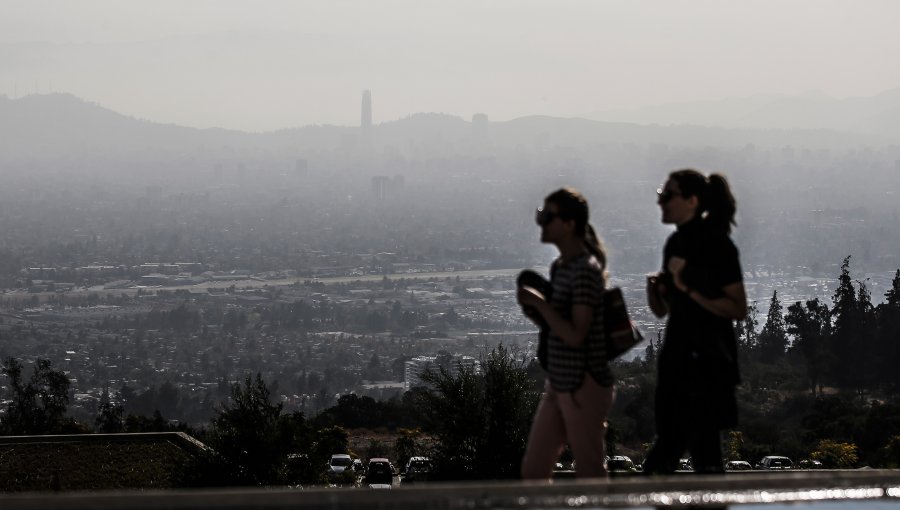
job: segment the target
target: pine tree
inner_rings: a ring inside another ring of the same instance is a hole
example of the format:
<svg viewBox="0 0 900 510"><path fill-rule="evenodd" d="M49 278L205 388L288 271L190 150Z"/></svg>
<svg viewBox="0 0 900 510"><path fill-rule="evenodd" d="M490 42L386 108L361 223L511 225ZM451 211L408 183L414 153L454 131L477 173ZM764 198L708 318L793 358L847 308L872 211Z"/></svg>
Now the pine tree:
<svg viewBox="0 0 900 510"><path fill-rule="evenodd" d="M778 298L778 293L776 289L770 301L770 305L766 320L758 339L758 349L759 359L765 363L772 363L783 357L787 348L788 342L786 327L781 304Z"/></svg>
<svg viewBox="0 0 900 510"><path fill-rule="evenodd" d="M799 301L788 307L788 313L785 319L788 333L793 336L793 340L790 351L803 361L806 367L808 381L813 395L815 395L829 364L828 340L831 332L831 318L829 309L816 298L805 303L805 310Z"/></svg>
<svg viewBox="0 0 900 510"><path fill-rule="evenodd" d="M869 292L864 282L857 282L859 287L855 288L849 271L850 255L843 260L837 287L833 296L833 306L831 312L833 319L832 351L835 363L831 368L839 385L845 388L853 388L860 396L876 382L873 365L880 355L877 351L875 316Z"/></svg>
<svg viewBox="0 0 900 510"><path fill-rule="evenodd" d="M892 287L885 294L885 303L890 306L900 308L900 269L898 269L892 281Z"/></svg>
<svg viewBox="0 0 900 510"><path fill-rule="evenodd" d="M224 479L243 485L263 485L277 482L280 462L285 453L285 446L281 440L278 424L282 416L283 403L273 403L270 397L270 390L258 372L255 379L248 375L242 384L232 384L230 401L217 410L217 415L212 421L212 443L220 454L225 466L221 474Z"/></svg>
<svg viewBox="0 0 900 510"><path fill-rule="evenodd" d="M857 297L849 270L851 256L848 255L843 261L837 287L832 298L833 303L831 313L833 320L833 333L831 339L831 351L834 355L833 364L830 369L836 383L840 386L845 388L857 386L857 378L855 373L860 367L856 366L856 362Z"/></svg>
<svg viewBox="0 0 900 510"><path fill-rule="evenodd" d="M758 345L759 334L756 330L759 324L758 317L758 306L756 300L748 305L746 318L738 322L739 343L738 344L739 352L745 356L750 354Z"/></svg>
<svg viewBox="0 0 900 510"><path fill-rule="evenodd" d="M849 271L849 267L851 256L848 255L843 261L841 268L841 274L838 279L838 287L836 288L832 298L833 306L831 312L834 319L834 329L836 336L841 336L847 333L852 325L853 317L857 301L856 294Z"/></svg>
<svg viewBox="0 0 900 510"><path fill-rule="evenodd" d="M876 334L877 327L875 313L871 300L871 295L864 281L857 281L856 323L857 323L855 338L856 345L854 363L859 369L857 375L857 386L861 396L866 389L872 389L878 383L878 371L873 369L877 366L880 356Z"/></svg>
<svg viewBox="0 0 900 510"><path fill-rule="evenodd" d="M897 270L893 279L891 288L885 293L885 301L876 308L877 347L880 354L879 359L880 382L890 393L896 393L900 388L900 372L896 368L900 362L900 270Z"/></svg>

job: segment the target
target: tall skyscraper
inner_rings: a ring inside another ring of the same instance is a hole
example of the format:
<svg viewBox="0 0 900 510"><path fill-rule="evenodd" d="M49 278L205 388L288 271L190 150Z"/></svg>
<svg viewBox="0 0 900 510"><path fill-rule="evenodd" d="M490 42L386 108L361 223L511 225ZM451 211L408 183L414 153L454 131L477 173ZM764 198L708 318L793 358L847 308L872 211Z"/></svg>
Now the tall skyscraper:
<svg viewBox="0 0 900 510"><path fill-rule="evenodd" d="M362 96L361 119L361 145L364 150L370 149L372 144L372 113L371 94L369 90L365 90Z"/></svg>
<svg viewBox="0 0 900 510"><path fill-rule="evenodd" d="M369 90L364 90L362 97L361 120L361 127L364 132L370 130L372 125L372 111L371 94Z"/></svg>

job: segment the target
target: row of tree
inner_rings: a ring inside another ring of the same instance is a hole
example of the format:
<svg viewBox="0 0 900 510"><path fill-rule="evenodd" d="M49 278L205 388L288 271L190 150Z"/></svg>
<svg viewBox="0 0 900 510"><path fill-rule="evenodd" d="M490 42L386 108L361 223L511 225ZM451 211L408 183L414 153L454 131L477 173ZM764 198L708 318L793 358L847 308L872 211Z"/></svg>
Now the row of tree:
<svg viewBox="0 0 900 510"><path fill-rule="evenodd" d="M900 363L900 269L896 274L880 305L874 306L866 281L853 280L850 274L850 255L843 260L837 287L834 292L831 307L817 299L789 304L786 315L777 291L773 293L765 322L760 333L756 332L755 303L751 308L748 318L741 324L741 351L746 365L757 362L769 365L785 365L805 372L808 387L813 395L821 394L825 386L856 392L861 396L874 392L895 395L900 389L900 371L896 370Z"/></svg>

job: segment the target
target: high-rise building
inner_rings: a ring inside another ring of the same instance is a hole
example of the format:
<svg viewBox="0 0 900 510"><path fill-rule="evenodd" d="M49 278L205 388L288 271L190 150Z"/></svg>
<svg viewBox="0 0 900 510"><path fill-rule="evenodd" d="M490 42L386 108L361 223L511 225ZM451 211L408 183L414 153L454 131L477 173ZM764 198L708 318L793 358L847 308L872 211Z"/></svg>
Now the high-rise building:
<svg viewBox="0 0 900 510"><path fill-rule="evenodd" d="M299 158L295 160L295 175L298 177L305 177L308 172L308 161L305 159Z"/></svg>
<svg viewBox="0 0 900 510"><path fill-rule="evenodd" d="M363 147L367 147L371 144L372 138L372 107L371 94L369 90L365 90L362 95L361 118L361 139Z"/></svg>
<svg viewBox="0 0 900 510"><path fill-rule="evenodd" d="M409 391L411 388L425 384L420 377L428 370L435 370L439 369L439 359L435 356L421 356L410 359L404 363L404 391ZM452 376L456 376L461 368L473 370L477 373L480 371L480 365L477 359L469 356L453 355L446 367Z"/></svg>
<svg viewBox="0 0 900 510"><path fill-rule="evenodd" d="M372 186L372 191L376 201L381 202L385 200L389 192L388 190L390 183L390 178L382 175L372 176L371 182Z"/></svg>
<svg viewBox="0 0 900 510"><path fill-rule="evenodd" d="M361 128L365 131L372 128L372 109L371 94L369 90L364 90L362 97L361 120Z"/></svg>
<svg viewBox="0 0 900 510"><path fill-rule="evenodd" d="M405 177L402 175L396 175L392 177L381 175L372 176L371 182L373 195L378 202L382 202L393 196L396 196L403 189L405 182Z"/></svg>

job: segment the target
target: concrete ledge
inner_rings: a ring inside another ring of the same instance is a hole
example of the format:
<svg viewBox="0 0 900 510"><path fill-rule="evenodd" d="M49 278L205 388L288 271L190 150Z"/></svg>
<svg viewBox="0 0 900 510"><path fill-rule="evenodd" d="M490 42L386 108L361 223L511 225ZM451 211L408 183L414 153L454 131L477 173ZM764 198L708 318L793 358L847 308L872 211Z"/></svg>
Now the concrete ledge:
<svg viewBox="0 0 900 510"><path fill-rule="evenodd" d="M732 504L832 501L898 500L900 496L900 470L859 470L853 471L792 472L656 477L636 477L607 480L585 480L549 482L497 482L462 484L424 484L387 490L355 489L265 489L261 488L126 492L14 494L0 496L0 508L7 510L30 510L59 507L67 510L168 509L177 510L200 509L294 509L309 510L362 509L407 510L584 508L671 507L697 507L722 508Z"/></svg>

